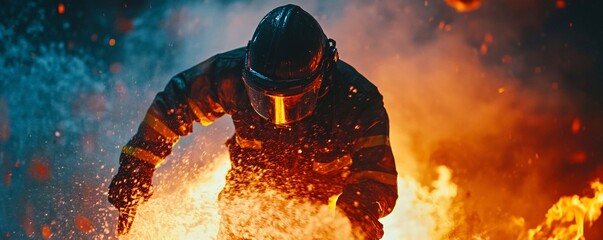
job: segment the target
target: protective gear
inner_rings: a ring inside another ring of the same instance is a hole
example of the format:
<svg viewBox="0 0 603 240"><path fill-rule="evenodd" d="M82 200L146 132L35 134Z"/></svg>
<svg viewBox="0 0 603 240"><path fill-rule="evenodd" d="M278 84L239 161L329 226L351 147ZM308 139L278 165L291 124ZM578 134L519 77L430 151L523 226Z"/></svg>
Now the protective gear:
<svg viewBox="0 0 603 240"><path fill-rule="evenodd" d="M131 157L122 157L122 162L116 175L113 179L109 187L108 201L119 210L119 214L118 233L121 235L128 233L138 206L146 201L153 195L152 180L153 174L155 170L154 166Z"/></svg>
<svg viewBox="0 0 603 240"><path fill-rule="evenodd" d="M262 117L278 125L284 125L296 122L310 115L316 107L316 102L320 95L326 91L325 84L327 73L338 59L335 41L326 37L317 21L308 13L299 7L291 4L273 9L261 21L248 45L243 75L243 79L253 108Z"/></svg>
<svg viewBox="0 0 603 240"><path fill-rule="evenodd" d="M338 204L338 209L340 209L349 220L351 224L353 231L357 237L360 237L360 239L368 240L381 239L384 233L383 230L383 225L378 221L378 217L375 214L367 212L365 208L359 207L353 205L345 204Z"/></svg>

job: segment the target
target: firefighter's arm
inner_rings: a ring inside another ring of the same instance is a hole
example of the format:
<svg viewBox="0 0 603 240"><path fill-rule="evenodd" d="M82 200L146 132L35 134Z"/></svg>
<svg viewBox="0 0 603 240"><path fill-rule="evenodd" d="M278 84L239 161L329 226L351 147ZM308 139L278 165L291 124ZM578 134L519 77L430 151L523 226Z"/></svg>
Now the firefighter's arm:
<svg viewBox="0 0 603 240"><path fill-rule="evenodd" d="M354 129L358 132L351 149L353 163L350 168L351 173L347 180L342 194L338 199L337 206L348 216L354 227L361 229L365 239L378 239L383 235L382 226L378 219L385 216L391 212L397 199L397 175L394 158L389 142L389 120L383 105L381 97L370 101L368 105L362 113Z"/></svg>
<svg viewBox="0 0 603 240"><path fill-rule="evenodd" d="M132 138L122 149L119 170L109 186L109 200L120 212L119 234L127 233L135 215L136 207L143 202L149 199L152 194L152 177L155 170L171 152L174 145L180 137L190 134L193 122L200 122L204 125L208 125L216 119L224 114L224 111L219 103L215 88L214 73L215 57L201 63L177 75L171 79L163 91L158 93L154 99L136 133Z"/></svg>

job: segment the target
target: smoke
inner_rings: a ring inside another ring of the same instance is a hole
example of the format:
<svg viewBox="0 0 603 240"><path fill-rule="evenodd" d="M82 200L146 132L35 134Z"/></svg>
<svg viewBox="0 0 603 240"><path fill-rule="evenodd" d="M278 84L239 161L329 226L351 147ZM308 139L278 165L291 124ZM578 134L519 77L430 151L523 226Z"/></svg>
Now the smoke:
<svg viewBox="0 0 603 240"><path fill-rule="evenodd" d="M543 1L483 1L481 9L462 15L439 1L294 1L318 19L328 36L336 40L341 59L351 64L377 86L383 95L391 122L391 142L400 175L400 199L394 212L386 221L386 237L393 239L427 239L485 237L496 239L516 238L523 229L540 223L546 211L560 196L577 193L588 188L588 181L603 173L597 143L601 137L600 112L591 110L600 103L588 79L592 79L594 66L583 40L569 41L565 31L552 29L548 16L562 11ZM111 26L121 11L132 11L122 16L131 27L118 34L95 30L94 35L88 34L94 27L67 20L51 22L60 27L51 28L42 24L57 15L54 10L31 2L18 12L17 19L0 24L2 79L0 86L0 164L5 184L0 187L0 218L0 235L43 237L43 227L51 228L53 238L113 237L117 213L106 201L106 188L117 167L120 148L133 134L155 94L163 88L171 76L217 53L246 45L262 15L285 2L245 1L216 2L176 1L168 4L151 2L104 5L105 11L94 16L105 26ZM162 238L152 234L162 232L184 237L214 236L219 221L213 195L223 174L222 167L210 167L213 158L219 166L225 165L223 143L234 131L227 116L207 128L196 125L194 133L181 141L154 178L157 193L141 210L132 230L135 238ZM346 234L345 224L333 219L328 210L296 203L293 209L313 211L316 223L335 222L322 229L341 228L338 234ZM50 31L87 33L82 38L100 51L82 47L45 35ZM451 181L444 187L430 184L443 175L440 164L452 169ZM31 166L46 166L49 179L41 181ZM252 197L238 211L259 207ZM603 234L594 228L586 230L587 236L595 238ZM273 201L259 202L282 207L283 202L276 195ZM73 4L66 4L66 14L78 11ZM440 195L441 189L455 189L454 193ZM297 220L299 212L283 212ZM115 39L115 46L108 47L109 38ZM40 17L30 21L28 14ZM212 189L198 190L201 185Z"/></svg>

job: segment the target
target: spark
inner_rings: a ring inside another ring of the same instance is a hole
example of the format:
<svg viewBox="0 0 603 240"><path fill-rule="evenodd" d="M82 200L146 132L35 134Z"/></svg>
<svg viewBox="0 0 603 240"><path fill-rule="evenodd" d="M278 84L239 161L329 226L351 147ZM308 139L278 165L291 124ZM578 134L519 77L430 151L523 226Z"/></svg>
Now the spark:
<svg viewBox="0 0 603 240"><path fill-rule="evenodd" d="M59 3L57 7L57 10L59 14L64 14L65 12L65 7L63 3Z"/></svg>

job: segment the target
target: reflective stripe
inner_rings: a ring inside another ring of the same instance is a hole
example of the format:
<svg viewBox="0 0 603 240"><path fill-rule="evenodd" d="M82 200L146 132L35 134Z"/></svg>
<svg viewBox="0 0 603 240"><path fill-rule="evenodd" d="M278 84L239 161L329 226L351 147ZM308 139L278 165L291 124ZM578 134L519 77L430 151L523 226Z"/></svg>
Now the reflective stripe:
<svg viewBox="0 0 603 240"><path fill-rule="evenodd" d="M353 173L348 179L346 182L349 183L356 183L361 182L367 180L371 180L379 182L384 184L391 185L397 185L397 175L395 174L388 173L376 171L363 171L361 172Z"/></svg>
<svg viewBox="0 0 603 240"><path fill-rule="evenodd" d="M330 162L323 163L321 162L313 162L313 170L321 174L328 174L338 170L340 170L351 165L352 165L352 157L348 154L341 156Z"/></svg>
<svg viewBox="0 0 603 240"><path fill-rule="evenodd" d="M390 146L389 137L385 135L376 135L374 136L370 136L359 138L356 141L353 151L356 152L362 149L367 148L385 145L386 146Z"/></svg>
<svg viewBox="0 0 603 240"><path fill-rule="evenodd" d="M164 159L158 156L157 156L150 152L146 150L129 146L124 146L121 151L125 154L130 155L136 158L144 161L155 166L156 166L160 165L163 161Z"/></svg>
<svg viewBox="0 0 603 240"><path fill-rule="evenodd" d="M337 208L337 201L339 197L342 193L338 193L338 194L332 196L328 198L328 205L329 209L334 210L338 209Z"/></svg>
<svg viewBox="0 0 603 240"><path fill-rule="evenodd" d="M274 118L275 116L274 123L277 124L283 124L287 123L285 108L284 98L283 97L273 96L274 104L274 113L275 111Z"/></svg>
<svg viewBox="0 0 603 240"><path fill-rule="evenodd" d="M188 103L192 110L195 115L196 115L200 122L203 126L207 126L211 125L214 121L206 116L200 109L199 107L193 99L189 98L188 101Z"/></svg>
<svg viewBox="0 0 603 240"><path fill-rule="evenodd" d="M247 148L256 150L260 150L262 147L262 141L261 141L254 139L247 139L240 137L237 133L235 136L235 140L238 145L242 148Z"/></svg>
<svg viewBox="0 0 603 240"><path fill-rule="evenodd" d="M161 135L171 141L175 141L178 140L179 136L171 130L161 121L157 118L151 114L147 114L143 122L145 123L154 130Z"/></svg>

